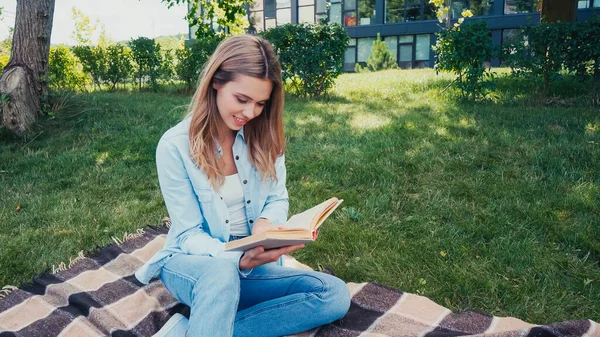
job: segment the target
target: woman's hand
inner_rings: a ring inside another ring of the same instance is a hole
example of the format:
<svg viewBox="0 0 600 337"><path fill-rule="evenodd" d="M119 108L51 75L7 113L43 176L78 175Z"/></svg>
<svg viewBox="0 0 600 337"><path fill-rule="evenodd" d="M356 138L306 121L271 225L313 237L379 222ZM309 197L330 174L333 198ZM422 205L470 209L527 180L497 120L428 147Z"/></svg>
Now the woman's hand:
<svg viewBox="0 0 600 337"><path fill-rule="evenodd" d="M241 258L239 264L239 269L250 269L268 263L272 262L276 262L282 255L287 254L300 249L304 247L304 243L299 245L296 245L267 250L260 246L247 250Z"/></svg>
<svg viewBox="0 0 600 337"><path fill-rule="evenodd" d="M271 221L265 218L261 218L257 219L252 227L251 235L257 234L271 230L275 230L284 229L284 227L282 226L277 226L273 225Z"/></svg>

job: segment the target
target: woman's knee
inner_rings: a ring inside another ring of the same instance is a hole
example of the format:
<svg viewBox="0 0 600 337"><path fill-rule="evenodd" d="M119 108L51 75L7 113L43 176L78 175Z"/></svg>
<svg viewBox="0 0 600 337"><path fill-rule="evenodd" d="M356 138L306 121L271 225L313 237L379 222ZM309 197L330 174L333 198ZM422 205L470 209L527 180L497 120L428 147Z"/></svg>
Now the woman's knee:
<svg viewBox="0 0 600 337"><path fill-rule="evenodd" d="M216 258L212 258L212 261L203 266L203 269L201 274L197 281L196 285L208 285L212 288L217 288L222 290L235 291L239 292L239 284L240 286L238 267L230 261L228 260Z"/></svg>
<svg viewBox="0 0 600 337"><path fill-rule="evenodd" d="M327 301L329 304L329 308L328 310L330 315L331 321L335 320L340 319L345 316L349 309L350 308L351 298L348 287L345 282L338 278L333 276L327 275L329 276L327 281L328 287L326 295Z"/></svg>

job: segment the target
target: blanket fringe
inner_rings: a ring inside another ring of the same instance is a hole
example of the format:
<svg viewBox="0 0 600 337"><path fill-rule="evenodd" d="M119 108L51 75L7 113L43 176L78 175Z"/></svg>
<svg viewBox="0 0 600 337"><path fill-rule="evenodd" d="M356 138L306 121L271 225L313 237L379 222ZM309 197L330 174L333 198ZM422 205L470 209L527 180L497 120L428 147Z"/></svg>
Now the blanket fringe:
<svg viewBox="0 0 600 337"><path fill-rule="evenodd" d="M5 285L0 291L0 300L5 298L7 296L13 291L18 289L17 287L9 285Z"/></svg>
<svg viewBox="0 0 600 337"><path fill-rule="evenodd" d="M144 229L140 228L138 229L137 229L136 233L129 233L125 232L122 239L120 239L116 237L112 237L112 240L118 245L130 240L133 239L143 236L145 233Z"/></svg>

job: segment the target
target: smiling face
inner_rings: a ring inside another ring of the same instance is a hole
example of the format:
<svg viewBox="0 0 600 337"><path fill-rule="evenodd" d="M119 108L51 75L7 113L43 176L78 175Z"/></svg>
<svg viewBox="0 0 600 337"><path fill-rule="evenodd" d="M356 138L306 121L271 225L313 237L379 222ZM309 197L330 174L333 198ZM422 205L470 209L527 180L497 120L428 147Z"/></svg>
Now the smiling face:
<svg viewBox="0 0 600 337"><path fill-rule="evenodd" d="M216 100L217 108L224 124L219 127L221 132L228 131L238 131L249 121L261 114L270 97L273 86L271 80L244 75L239 75L235 79L224 84L213 84L213 88L217 89Z"/></svg>

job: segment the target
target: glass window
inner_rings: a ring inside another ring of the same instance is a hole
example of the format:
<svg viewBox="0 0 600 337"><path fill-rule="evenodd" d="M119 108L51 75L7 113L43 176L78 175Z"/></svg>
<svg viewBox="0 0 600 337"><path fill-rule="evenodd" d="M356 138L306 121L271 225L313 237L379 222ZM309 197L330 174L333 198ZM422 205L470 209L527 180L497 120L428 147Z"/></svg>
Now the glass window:
<svg viewBox="0 0 600 337"><path fill-rule="evenodd" d="M474 16L482 16L493 15L493 0L470 0L470 8Z"/></svg>
<svg viewBox="0 0 600 337"><path fill-rule="evenodd" d="M428 34L424 34L422 35L416 35L416 47L415 60L419 61L422 60L429 60L430 58L430 53L431 47L430 42L430 35Z"/></svg>
<svg viewBox="0 0 600 337"><path fill-rule="evenodd" d="M600 0L595 0L593 4L593 7L596 8L600 8Z"/></svg>
<svg viewBox="0 0 600 337"><path fill-rule="evenodd" d="M375 23L375 0L358 0L358 9L359 25L367 25Z"/></svg>
<svg viewBox="0 0 600 337"><path fill-rule="evenodd" d="M413 35L405 35L403 36L399 36L399 43L413 43Z"/></svg>
<svg viewBox="0 0 600 337"><path fill-rule="evenodd" d="M578 8L581 9L589 8L590 2L590 0L579 0L578 3Z"/></svg>
<svg viewBox="0 0 600 337"><path fill-rule="evenodd" d="M344 15L344 25L347 26L356 26L357 22L356 17L356 12L352 11L353 12L346 12Z"/></svg>
<svg viewBox="0 0 600 337"><path fill-rule="evenodd" d="M400 46L400 50L399 61L402 62L412 62L412 58L413 48L412 44L408 45L402 45Z"/></svg>
<svg viewBox="0 0 600 337"><path fill-rule="evenodd" d="M255 11L263 10L263 1L261 0L254 0L250 5L250 10Z"/></svg>
<svg viewBox="0 0 600 337"><path fill-rule="evenodd" d="M266 19L265 22L265 29L268 29L276 27L276 20L274 19Z"/></svg>
<svg viewBox="0 0 600 337"><path fill-rule="evenodd" d="M344 2L344 10L351 10L356 9L356 0L348 0Z"/></svg>
<svg viewBox="0 0 600 337"><path fill-rule="evenodd" d="M257 11L259 12L251 12L250 15L249 25L250 23L249 31L256 33L257 32L262 32L264 29L263 12L261 11Z"/></svg>
<svg viewBox="0 0 600 337"><path fill-rule="evenodd" d="M277 26L285 25L286 24L291 23L291 11L290 7L285 9L278 9L277 12Z"/></svg>
<svg viewBox="0 0 600 337"><path fill-rule="evenodd" d="M393 53L395 56L397 53L397 49L398 41L397 36L389 36L384 38L384 41L387 46L389 50L389 52Z"/></svg>
<svg viewBox="0 0 600 337"><path fill-rule="evenodd" d="M355 63L356 61L355 48L347 48L347 49L344 54L344 63Z"/></svg>
<svg viewBox="0 0 600 337"><path fill-rule="evenodd" d="M275 10L276 10L275 5L275 0L265 0L264 3L264 15L265 19L274 18L276 13Z"/></svg>
<svg viewBox="0 0 600 337"><path fill-rule="evenodd" d="M356 39L350 39L348 45L349 46L356 46L357 42L356 43Z"/></svg>
<svg viewBox="0 0 600 337"><path fill-rule="evenodd" d="M299 0L298 2L298 6L314 5L314 0Z"/></svg>
<svg viewBox="0 0 600 337"><path fill-rule="evenodd" d="M538 0L505 0L504 7L504 14L527 13L538 9L537 8Z"/></svg>
<svg viewBox="0 0 600 337"><path fill-rule="evenodd" d="M342 22L342 14L341 16L342 4L340 3L333 3L330 5L329 12L329 23L336 23L341 24Z"/></svg>
<svg viewBox="0 0 600 337"><path fill-rule="evenodd" d="M291 6L291 1L289 0L276 0L276 8L287 8Z"/></svg>
<svg viewBox="0 0 600 337"><path fill-rule="evenodd" d="M385 23L400 22L404 21L404 0L385 0Z"/></svg>
<svg viewBox="0 0 600 337"><path fill-rule="evenodd" d="M451 5L450 10L451 18L456 19L461 17L461 13L466 9L468 9L467 1L465 0L454 0Z"/></svg>
<svg viewBox="0 0 600 337"><path fill-rule="evenodd" d="M326 0L316 0L316 12L319 13L325 13L327 10L327 4Z"/></svg>
<svg viewBox="0 0 600 337"><path fill-rule="evenodd" d="M368 58L371 54L371 49L372 45L375 40L375 38L361 38L357 40L357 62L366 62Z"/></svg>
<svg viewBox="0 0 600 337"><path fill-rule="evenodd" d="M435 5L432 4L427 1L426 0L424 11L424 20L437 20L436 8Z"/></svg>
<svg viewBox="0 0 600 337"><path fill-rule="evenodd" d="M419 5L410 5L406 7L406 13L405 20L408 21L414 21L421 20L421 6Z"/></svg>
<svg viewBox="0 0 600 337"><path fill-rule="evenodd" d="M298 8L298 22L301 23L314 23L314 6L304 6Z"/></svg>

